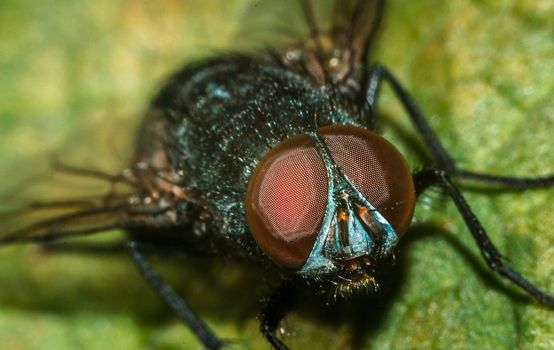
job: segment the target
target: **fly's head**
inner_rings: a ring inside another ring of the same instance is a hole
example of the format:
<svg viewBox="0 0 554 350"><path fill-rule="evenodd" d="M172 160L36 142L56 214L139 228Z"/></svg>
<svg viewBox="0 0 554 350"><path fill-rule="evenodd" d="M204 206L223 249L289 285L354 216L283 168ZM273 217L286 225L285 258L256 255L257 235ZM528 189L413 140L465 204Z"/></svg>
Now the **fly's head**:
<svg viewBox="0 0 554 350"><path fill-rule="evenodd" d="M412 178L404 158L390 143L380 136L365 129L349 126L329 126L319 129L317 133L294 136L277 145L260 161L251 177L247 193L247 218L253 236L260 248L276 263L309 280L323 282L331 286L341 295L360 289L375 288L377 284L374 279L377 271L391 259L397 242L411 221L415 202L415 192Z"/></svg>
<svg viewBox="0 0 554 350"><path fill-rule="evenodd" d="M358 289L377 289L378 285L375 279L378 270L387 266L393 256L393 251L399 238L397 233L388 221L346 180L338 178L338 185L342 182L343 186L335 187L332 203L329 207L329 216L322 228L326 232L316 244L309 258L298 273L306 276L322 274L333 286L336 292L341 295L346 295Z"/></svg>

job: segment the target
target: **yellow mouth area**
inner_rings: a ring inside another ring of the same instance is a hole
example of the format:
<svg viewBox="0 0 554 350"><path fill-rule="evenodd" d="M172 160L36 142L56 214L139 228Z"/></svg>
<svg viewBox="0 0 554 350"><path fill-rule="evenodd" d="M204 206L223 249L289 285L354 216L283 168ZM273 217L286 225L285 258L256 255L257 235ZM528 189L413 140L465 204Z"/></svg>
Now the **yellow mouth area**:
<svg viewBox="0 0 554 350"><path fill-rule="evenodd" d="M337 284L334 289L332 295L335 300L339 298L348 298L356 294L361 293L373 293L379 291L379 285L376 281L374 277L366 274L362 274L364 275L359 275L354 278L342 278L340 283Z"/></svg>

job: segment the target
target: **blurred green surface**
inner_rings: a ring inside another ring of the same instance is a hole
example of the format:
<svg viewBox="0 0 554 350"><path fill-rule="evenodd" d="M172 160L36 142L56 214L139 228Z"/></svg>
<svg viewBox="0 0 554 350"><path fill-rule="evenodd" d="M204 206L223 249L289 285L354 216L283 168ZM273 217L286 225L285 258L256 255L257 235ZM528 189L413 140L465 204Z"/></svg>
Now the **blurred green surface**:
<svg viewBox="0 0 554 350"><path fill-rule="evenodd" d="M291 6L280 7L287 17L268 9L279 2L227 1L85 1L79 0L7 1L0 2L0 193L12 194L0 202L1 208L44 191L27 185L30 177L47 173L47 159L54 154L69 162L115 171L121 167L129 153L133 130L150 97L163 80L184 61L231 48L251 46L265 22L283 31L298 14ZM446 146L465 168L502 174L536 175L554 172L554 48L553 31L554 5L550 0L460 1L393 1L389 2L376 57L391 68L409 87ZM426 197L416 210L417 222L401 247L400 266L394 271L390 289L380 298L357 298L343 305L308 303L283 322L284 338L293 349L554 349L554 313L520 297L520 293L488 271L453 206L436 193ZM142 282L125 256L80 256L44 254L32 247L12 247L0 250L0 349L196 349L200 345L173 317ZM470 202L497 245L519 271L545 289L554 293L554 190L511 194L466 192ZM232 267L181 262L161 266L213 328L224 338L236 340L235 349L268 349L257 327L258 300L271 288L264 282ZM385 132L409 157L415 168L419 158L413 147L414 134L395 99L386 90L383 97ZM71 188L64 187L56 194L68 192Z"/></svg>

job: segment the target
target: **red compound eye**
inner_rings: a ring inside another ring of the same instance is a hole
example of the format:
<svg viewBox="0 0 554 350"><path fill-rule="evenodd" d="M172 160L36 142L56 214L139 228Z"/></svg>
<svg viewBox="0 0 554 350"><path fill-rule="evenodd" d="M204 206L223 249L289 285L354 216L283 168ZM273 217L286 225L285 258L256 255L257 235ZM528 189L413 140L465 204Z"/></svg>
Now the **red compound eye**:
<svg viewBox="0 0 554 350"><path fill-rule="evenodd" d="M305 134L289 138L271 150L260 162L253 173L247 190L246 213L251 232L260 248L276 262L284 267L299 268L305 263L312 249L325 214L328 195L328 179L324 163L313 140ZM400 236L405 231L411 220L415 203L415 193L413 181L405 160L396 148L382 137L365 129L348 126L329 126L319 129L321 137L326 144L334 161L363 197L381 213Z"/></svg>
<svg viewBox="0 0 554 350"><path fill-rule="evenodd" d="M411 221L416 200L413 180L405 160L398 150L384 138L377 134L365 129L348 126L328 126L319 130L335 162L363 196L369 202L380 212L400 236L405 231Z"/></svg>
<svg viewBox="0 0 554 350"><path fill-rule="evenodd" d="M307 259L311 251L325 213L328 191L328 179L323 161L317 150L313 141L307 135L300 135L289 138L272 149L260 162L253 173L248 187L246 212L251 231L257 243L262 249L267 254L280 265L291 268L300 268Z"/></svg>

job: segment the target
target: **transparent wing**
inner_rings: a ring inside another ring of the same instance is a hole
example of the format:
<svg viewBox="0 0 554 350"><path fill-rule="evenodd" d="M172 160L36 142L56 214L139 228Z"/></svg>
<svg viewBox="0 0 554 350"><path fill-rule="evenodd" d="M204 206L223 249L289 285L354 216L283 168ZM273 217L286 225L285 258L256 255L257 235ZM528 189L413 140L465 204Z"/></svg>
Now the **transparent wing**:
<svg viewBox="0 0 554 350"><path fill-rule="evenodd" d="M368 58L371 44L374 39L380 23L383 6L383 1L379 0L352 0L342 1L336 0L333 5L330 35L333 41L333 46L348 55L349 59L349 64L352 66L360 62L365 62Z"/></svg>
<svg viewBox="0 0 554 350"><path fill-rule="evenodd" d="M302 38L305 38L309 33L302 13L300 4L298 0L285 0L281 1L265 0L256 0L249 3L240 11L238 25L235 29L234 33L230 41L233 46L229 49L243 52L244 51L260 50L260 48L268 47L279 50L288 47Z"/></svg>
<svg viewBox="0 0 554 350"><path fill-rule="evenodd" d="M251 45L247 48L266 46L280 53L283 62L293 67L298 66L302 72L306 72L322 83L347 79L357 65L368 60L371 46L379 26L383 5L383 0L359 0L333 1L288 0L279 2L256 1L243 12L244 19L235 39L236 43L247 42Z"/></svg>
<svg viewBox="0 0 554 350"><path fill-rule="evenodd" d="M176 225L172 213L174 201L182 191L176 192L177 184L171 180L163 170L158 170L147 167L134 167L114 176L97 171L61 165L56 165L57 173L65 177L64 186L68 186L75 181L96 181L103 185L104 190L98 190L97 195L61 197L54 198L50 196L43 200L35 200L22 205L18 208L0 213L0 245L31 242L42 243L69 237L89 235L114 229L137 229L141 227L160 227ZM51 189L51 193L56 191Z"/></svg>

